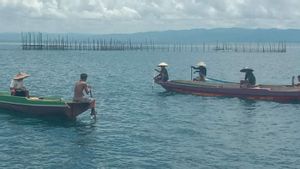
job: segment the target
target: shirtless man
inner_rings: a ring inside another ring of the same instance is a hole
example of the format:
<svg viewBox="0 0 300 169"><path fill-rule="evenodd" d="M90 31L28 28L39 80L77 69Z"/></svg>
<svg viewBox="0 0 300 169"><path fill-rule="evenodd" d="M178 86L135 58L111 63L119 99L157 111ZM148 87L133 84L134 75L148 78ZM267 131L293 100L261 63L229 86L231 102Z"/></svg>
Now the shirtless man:
<svg viewBox="0 0 300 169"><path fill-rule="evenodd" d="M88 94L92 91L90 91L90 87L86 82L87 78L87 74L83 73L80 76L80 80L75 84L74 93L73 101L76 102L86 102L90 103L91 109L91 115L94 116L96 115L95 106L95 100L84 95L86 94L84 93Z"/></svg>

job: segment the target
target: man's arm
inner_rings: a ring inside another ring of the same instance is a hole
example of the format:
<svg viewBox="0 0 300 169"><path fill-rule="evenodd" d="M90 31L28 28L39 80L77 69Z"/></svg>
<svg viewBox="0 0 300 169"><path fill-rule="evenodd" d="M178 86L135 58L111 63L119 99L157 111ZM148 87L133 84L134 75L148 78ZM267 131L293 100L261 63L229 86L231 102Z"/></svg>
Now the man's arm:
<svg viewBox="0 0 300 169"><path fill-rule="evenodd" d="M14 80L11 80L10 87L10 89L13 89L14 87Z"/></svg>
<svg viewBox="0 0 300 169"><path fill-rule="evenodd" d="M89 94L90 91L88 86L85 82L84 84L84 92L85 90L86 94Z"/></svg>

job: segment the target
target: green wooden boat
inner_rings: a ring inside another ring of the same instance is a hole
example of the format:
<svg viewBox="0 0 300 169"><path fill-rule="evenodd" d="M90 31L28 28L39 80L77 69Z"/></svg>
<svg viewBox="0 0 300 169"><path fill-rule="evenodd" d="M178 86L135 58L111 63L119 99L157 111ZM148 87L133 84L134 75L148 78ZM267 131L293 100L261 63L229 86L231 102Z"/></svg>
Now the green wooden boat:
<svg viewBox="0 0 300 169"><path fill-rule="evenodd" d="M77 116L89 109L90 105L89 103L80 103L69 101L65 101L59 98L35 97L31 96L29 97L11 96L10 93L6 92L0 92L0 109L2 109L12 111L16 113L27 114L36 116L47 117L60 117L70 119L76 119Z"/></svg>

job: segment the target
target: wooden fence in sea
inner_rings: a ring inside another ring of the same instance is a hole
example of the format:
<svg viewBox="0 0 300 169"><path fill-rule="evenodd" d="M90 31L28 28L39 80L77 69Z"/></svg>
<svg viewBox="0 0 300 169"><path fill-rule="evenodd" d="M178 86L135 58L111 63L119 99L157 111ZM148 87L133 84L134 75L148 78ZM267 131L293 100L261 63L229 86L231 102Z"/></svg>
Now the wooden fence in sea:
<svg viewBox="0 0 300 169"><path fill-rule="evenodd" d="M285 53L287 49L285 41L273 42L214 42L191 43L187 44L182 42L164 43L157 43L153 40L149 40L139 41L130 39L124 40L119 40L111 38L88 38L84 40L72 37L67 34L63 34L51 35L43 33L29 32L23 33L22 31L21 36L21 46L23 50L82 50L105 51L126 51L131 50L150 51L154 51L183 52L191 51L192 52L208 52L213 51L222 52L270 52Z"/></svg>

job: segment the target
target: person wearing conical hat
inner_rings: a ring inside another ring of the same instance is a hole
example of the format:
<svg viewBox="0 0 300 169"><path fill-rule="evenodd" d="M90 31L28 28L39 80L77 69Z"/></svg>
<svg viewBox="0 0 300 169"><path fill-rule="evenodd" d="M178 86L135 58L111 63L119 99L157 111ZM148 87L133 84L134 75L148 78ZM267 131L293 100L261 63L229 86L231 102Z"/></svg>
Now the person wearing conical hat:
<svg viewBox="0 0 300 169"><path fill-rule="evenodd" d="M207 74L207 70L206 65L204 62L199 62L196 66L192 66L190 67L196 70L194 73L199 73L199 77L197 77L194 79L192 80L199 81L205 81L205 78Z"/></svg>
<svg viewBox="0 0 300 169"><path fill-rule="evenodd" d="M19 73L15 75L11 81L10 87L11 95L16 96L29 97L29 92L24 85L23 80L24 79L30 76L30 75L27 74L23 72L19 72Z"/></svg>
<svg viewBox="0 0 300 169"><path fill-rule="evenodd" d="M245 77L244 80L241 80L241 85L249 87L250 86L254 86L256 83L256 79L253 73L254 70L250 68L246 67L242 69L239 71L245 73Z"/></svg>
<svg viewBox="0 0 300 169"><path fill-rule="evenodd" d="M167 63L163 62L162 62L157 66L160 67L160 70L155 69L155 72L156 70L159 74L155 77L154 78L155 81L160 81L165 82L169 80L168 72L166 68L168 65Z"/></svg>

